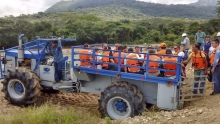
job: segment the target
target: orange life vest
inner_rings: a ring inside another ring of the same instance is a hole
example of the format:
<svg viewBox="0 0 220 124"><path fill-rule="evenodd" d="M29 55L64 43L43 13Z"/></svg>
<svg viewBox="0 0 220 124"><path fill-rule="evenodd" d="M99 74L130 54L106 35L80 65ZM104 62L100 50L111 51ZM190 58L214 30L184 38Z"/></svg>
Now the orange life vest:
<svg viewBox="0 0 220 124"><path fill-rule="evenodd" d="M120 60L121 68L124 68L124 66L122 66L124 63L124 56L125 56L124 52L121 52L121 59ZM117 63L118 63L118 59L119 55L118 52L114 52L113 56L114 58L114 62Z"/></svg>
<svg viewBox="0 0 220 124"><path fill-rule="evenodd" d="M202 53L203 55L204 53L200 51L201 52L196 53L196 55L193 51L192 54L192 63L193 67L197 69L202 69L206 67L204 66L206 66L204 61L202 57Z"/></svg>
<svg viewBox="0 0 220 124"><path fill-rule="evenodd" d="M103 51L102 63L103 62L109 63L109 54L111 52L107 51ZM108 68L108 64L102 64L103 69L104 68ZM106 57L107 55L108 57Z"/></svg>
<svg viewBox="0 0 220 124"><path fill-rule="evenodd" d="M79 56L80 60L82 60L89 61L90 60L90 56L92 55L87 55L85 54L89 54L89 50L87 49L83 49L78 53L80 53ZM80 64L80 66L88 66L91 64L88 62L81 61Z"/></svg>
<svg viewBox="0 0 220 124"><path fill-rule="evenodd" d="M168 70L176 70L177 69L177 65L175 64L173 64L165 63L164 66L165 69ZM164 60L164 62L175 62L176 63L177 62L177 58L175 58L165 57ZM165 75L173 76L176 75L176 72L166 72L165 70Z"/></svg>
<svg viewBox="0 0 220 124"><path fill-rule="evenodd" d="M126 56L127 60L127 65L132 66L140 66L139 62L137 61L139 60L132 60L128 58L137 59L137 54L132 53ZM140 70L140 68L138 67L128 67L129 71L133 73L134 72L136 72Z"/></svg>
<svg viewBox="0 0 220 124"><path fill-rule="evenodd" d="M214 64L215 52L213 51L210 58L210 64L213 65ZM220 61L219 60L218 65L220 65Z"/></svg>
<svg viewBox="0 0 220 124"><path fill-rule="evenodd" d="M161 50L156 53L161 55L162 54L166 54L166 50L164 49Z"/></svg>
<svg viewBox="0 0 220 124"><path fill-rule="evenodd" d="M180 50L176 52L175 51L174 55L178 55L181 51Z"/></svg>
<svg viewBox="0 0 220 124"><path fill-rule="evenodd" d="M149 62L149 68L158 68L159 67L159 63L157 62ZM156 61L160 59L159 57L154 55L150 55L149 58L151 60L152 60ZM148 70L149 73L153 73L158 72L158 70Z"/></svg>

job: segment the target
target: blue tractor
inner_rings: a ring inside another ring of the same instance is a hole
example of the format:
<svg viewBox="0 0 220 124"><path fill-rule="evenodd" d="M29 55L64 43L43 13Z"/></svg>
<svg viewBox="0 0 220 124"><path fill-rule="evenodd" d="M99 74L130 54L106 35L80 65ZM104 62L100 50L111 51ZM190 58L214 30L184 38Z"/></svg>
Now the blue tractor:
<svg viewBox="0 0 220 124"><path fill-rule="evenodd" d="M145 109L147 103L157 105L160 109L169 110L175 110L182 107L184 101L192 100L192 94L188 95L191 99L187 100L182 92L183 89L181 81L181 58L177 56L171 56L178 59L178 61L174 62L167 62L159 60L155 61L149 59L152 54L141 52L146 57L140 60L147 64L143 66L127 65L119 63L113 63L101 61L97 61L98 56L105 57L109 57L102 54L97 54L97 51L101 45L99 44L94 44L90 46L93 48L87 48L91 52L87 54L79 52L84 49L83 46L72 46L71 56L64 57L63 62L63 83L54 83L54 74L53 57L48 52L48 47L51 41L57 40L59 39L43 39L39 38L33 41L22 44L22 39L24 35L20 35L19 40L19 45L1 52L5 53L4 58L2 61L3 65L1 65L1 78L5 78L2 82L3 86L2 92L4 92L6 100L13 104L20 106L27 106L34 103L42 90L52 90L68 92L85 92L97 94L100 94L99 105L99 110L103 118L107 116L113 119L118 119L137 116L141 114ZM175 72L175 77L167 77L165 76L161 77L149 75L149 70L154 70L171 72ZM165 64L167 63L172 64L177 68L174 70L169 70L162 68L153 68L148 66L150 62L156 62L161 64ZM144 71L144 74L126 73L121 70L122 66L129 68L138 68ZM114 56L119 62L122 60L129 59L122 55L122 51L108 50L114 52L118 52L118 56ZM103 64L111 65L117 68L116 70L102 69L96 67ZM93 59L82 60L79 56L83 54L92 58ZM85 61L90 63L91 67L83 67L80 63ZM67 41L74 41L77 39L62 39L63 43ZM171 55L161 55L162 56L169 56ZM197 89L201 89L201 87L197 87Z"/></svg>

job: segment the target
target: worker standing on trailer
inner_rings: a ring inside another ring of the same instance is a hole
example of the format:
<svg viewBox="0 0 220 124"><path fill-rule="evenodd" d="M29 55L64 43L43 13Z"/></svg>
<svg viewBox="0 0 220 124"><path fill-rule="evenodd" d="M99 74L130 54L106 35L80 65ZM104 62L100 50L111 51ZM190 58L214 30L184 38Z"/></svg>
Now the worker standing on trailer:
<svg viewBox="0 0 220 124"><path fill-rule="evenodd" d="M200 51L200 46L198 44L194 44L196 45L193 45L192 50L193 51L189 56L189 58L185 61L182 63L187 64L192 58L192 65L194 68L194 76L199 76L208 74L207 73L207 71L208 63L206 59L206 55L204 54L205 53ZM201 81L199 90L202 95L203 92L205 90L200 88L204 88L205 82L205 77L199 78L201 77L195 77L195 81L199 81L199 80ZM194 84L194 88L197 88L193 90L194 95L195 94L199 93L197 92L199 84L200 83L196 82Z"/></svg>
<svg viewBox="0 0 220 124"><path fill-rule="evenodd" d="M50 47L50 54L51 52L54 58L55 75L55 79L56 83L60 83L58 82L62 83L63 82L62 78L63 80L62 75L62 66L63 56L61 43L61 39L59 36L58 41L56 40L52 42L52 47Z"/></svg>
<svg viewBox="0 0 220 124"><path fill-rule="evenodd" d="M219 62L220 58L219 60L220 55L220 51L218 50L214 50L211 55L211 59L210 62L212 67L211 72L213 73L213 77L214 89L212 93L209 95L214 95L220 93L220 81L219 77L220 71L220 60ZM219 45L219 41L220 40L216 39L212 41L212 44L213 48L217 48Z"/></svg>
<svg viewBox="0 0 220 124"><path fill-rule="evenodd" d="M188 58L188 52L190 48L190 39L188 38L186 33L184 33L182 34L183 40L181 43L181 44L183 48L184 53L185 57L184 55L184 60L187 60Z"/></svg>

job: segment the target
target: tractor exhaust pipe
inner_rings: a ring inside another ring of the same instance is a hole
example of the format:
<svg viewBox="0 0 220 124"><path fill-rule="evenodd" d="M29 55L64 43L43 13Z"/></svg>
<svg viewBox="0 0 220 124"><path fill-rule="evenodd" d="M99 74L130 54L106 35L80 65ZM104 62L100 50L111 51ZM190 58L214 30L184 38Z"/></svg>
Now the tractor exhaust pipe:
<svg viewBox="0 0 220 124"><path fill-rule="evenodd" d="M24 36L24 34L21 34L18 39L19 40L18 53L18 62L20 62L24 61L24 50L22 46L22 40Z"/></svg>

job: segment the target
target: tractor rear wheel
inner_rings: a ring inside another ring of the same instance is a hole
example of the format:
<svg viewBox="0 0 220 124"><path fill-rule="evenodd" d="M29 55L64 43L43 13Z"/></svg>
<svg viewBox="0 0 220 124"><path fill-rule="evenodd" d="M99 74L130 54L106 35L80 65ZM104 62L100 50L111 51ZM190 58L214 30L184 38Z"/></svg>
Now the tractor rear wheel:
<svg viewBox="0 0 220 124"><path fill-rule="evenodd" d="M3 91L5 95L5 97L3 97L11 103L18 106L26 106L34 103L37 99L40 93L41 87L39 83L40 80L33 71L30 70L25 68L18 68L14 70L16 71L11 71L9 70L8 74L3 78L5 79L1 82L3 85L2 93Z"/></svg>
<svg viewBox="0 0 220 124"><path fill-rule="evenodd" d="M137 115L139 115L145 110L146 106L146 104L143 95L135 86L130 84L126 82L115 82L117 83L113 83L104 90L101 94L101 96L99 100L99 110L103 118L104 117L110 117L110 118L115 120L117 119L121 119L129 117L133 117Z"/></svg>

